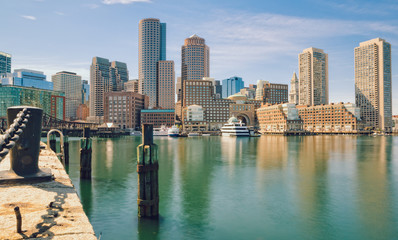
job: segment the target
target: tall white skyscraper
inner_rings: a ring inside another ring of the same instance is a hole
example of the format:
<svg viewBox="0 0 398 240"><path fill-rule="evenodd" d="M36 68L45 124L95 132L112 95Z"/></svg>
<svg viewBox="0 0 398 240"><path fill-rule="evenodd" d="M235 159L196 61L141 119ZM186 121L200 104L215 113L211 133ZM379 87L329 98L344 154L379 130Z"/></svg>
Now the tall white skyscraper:
<svg viewBox="0 0 398 240"><path fill-rule="evenodd" d="M169 71L171 66L170 61L166 61L166 23L160 23L159 19L151 18L143 19L139 22L139 59L138 63L139 81L139 93L149 96L149 108L162 108L162 106L174 106L175 99L170 98L166 96L159 96L165 93L175 92L175 85L174 74L172 80L171 80L168 75L167 82L172 81L173 83L171 84L164 84L165 78L164 72L158 72L168 70L170 74L174 71L174 63L172 64L173 70Z"/></svg>
<svg viewBox="0 0 398 240"><path fill-rule="evenodd" d="M303 52L299 54L299 105L314 105L327 104L329 103L328 82L328 55L321 49L311 47L307 49L303 50Z"/></svg>
<svg viewBox="0 0 398 240"><path fill-rule="evenodd" d="M388 132L392 132L392 92L391 81L392 77L391 72L391 44L380 38L370 40L360 43L359 47L355 47L355 96L356 104L360 109L360 116L367 126L382 130Z"/></svg>

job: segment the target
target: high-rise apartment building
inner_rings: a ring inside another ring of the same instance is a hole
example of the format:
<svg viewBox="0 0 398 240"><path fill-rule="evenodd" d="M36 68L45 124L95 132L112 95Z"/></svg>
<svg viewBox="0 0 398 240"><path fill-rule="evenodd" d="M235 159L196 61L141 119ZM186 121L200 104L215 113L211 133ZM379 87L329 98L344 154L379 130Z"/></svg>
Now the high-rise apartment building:
<svg viewBox="0 0 398 240"><path fill-rule="evenodd" d="M139 22L139 59L138 63L139 81L139 93L149 96L149 108L156 108L159 104L159 85L158 62L166 60L166 23L160 23L159 19L151 18L143 19Z"/></svg>
<svg viewBox="0 0 398 240"><path fill-rule="evenodd" d="M82 99L81 103L83 104L87 104L88 105L90 93L90 84L89 86L88 80L82 80Z"/></svg>
<svg viewBox="0 0 398 240"><path fill-rule="evenodd" d="M291 103L298 104L299 102L299 88L298 90L299 85L299 81L297 77L296 73L294 73L291 80L291 89L289 95L289 103Z"/></svg>
<svg viewBox="0 0 398 240"><path fill-rule="evenodd" d="M328 84L328 55L321 49L311 47L304 50L299 55L299 105L312 105L327 104L329 103Z"/></svg>
<svg viewBox="0 0 398 240"><path fill-rule="evenodd" d="M111 62L110 74L112 85L112 91L122 91L124 88L124 83L128 82L129 76L126 63L116 61L112 61L114 62Z"/></svg>
<svg viewBox="0 0 398 240"><path fill-rule="evenodd" d="M356 104L360 109L360 115L366 126L380 129L387 132L391 132L392 128L392 93L391 82L392 78L391 71L391 44L380 38L370 40L360 43L359 47L355 47L355 96Z"/></svg>
<svg viewBox="0 0 398 240"><path fill-rule="evenodd" d="M11 73L11 55L3 52L0 52L0 76L4 75L8 73Z"/></svg>
<svg viewBox="0 0 398 240"><path fill-rule="evenodd" d="M288 85L286 84L277 84L266 82L263 84L262 93L262 99L257 99L256 97L256 100L260 100L265 104L267 103L272 104L287 103L288 101Z"/></svg>
<svg viewBox="0 0 398 240"><path fill-rule="evenodd" d="M89 106L90 116L99 117L103 116L104 110L103 101L104 103L104 93L107 92L112 91L112 85L110 79L110 75L109 70L111 66L109 60L104 58L98 57L93 57L92 64L90 68L90 102Z"/></svg>
<svg viewBox="0 0 398 240"><path fill-rule="evenodd" d="M236 93L240 92L241 89L244 88L244 82L241 77L240 77L235 76L230 78L222 80L222 97L225 98Z"/></svg>
<svg viewBox="0 0 398 240"><path fill-rule="evenodd" d="M263 89L264 88L264 84L269 83L268 81L262 80L258 80L257 83L256 93L255 98L256 100L260 100L262 101L264 97L263 94L264 94Z"/></svg>
<svg viewBox="0 0 398 240"><path fill-rule="evenodd" d="M127 65L124 63L116 61L111 62L107 59L99 57L93 57L92 64L90 70L90 97L89 102L90 116L95 117L102 117L104 109L103 110L104 93L112 91L120 91L124 88L124 83L128 81L128 74Z"/></svg>
<svg viewBox="0 0 398 240"><path fill-rule="evenodd" d="M52 77L53 86L55 91L60 91L65 93L65 118L71 120L76 119L77 108L81 104L82 98L82 83L81 76L77 75L78 74L71 72L63 71L55 74Z"/></svg>
<svg viewBox="0 0 398 240"><path fill-rule="evenodd" d="M158 64L158 70L157 68L158 76L158 102L157 106L162 109L174 109L175 107L175 78L174 65L174 61L159 61Z"/></svg>

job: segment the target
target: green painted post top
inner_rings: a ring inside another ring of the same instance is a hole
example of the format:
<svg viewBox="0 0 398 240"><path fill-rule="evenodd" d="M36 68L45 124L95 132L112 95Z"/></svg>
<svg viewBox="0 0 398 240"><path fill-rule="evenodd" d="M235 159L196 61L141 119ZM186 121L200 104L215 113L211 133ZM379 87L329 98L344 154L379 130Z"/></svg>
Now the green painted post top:
<svg viewBox="0 0 398 240"><path fill-rule="evenodd" d="M151 124L143 124L142 127L142 141L143 145L153 145L153 125Z"/></svg>

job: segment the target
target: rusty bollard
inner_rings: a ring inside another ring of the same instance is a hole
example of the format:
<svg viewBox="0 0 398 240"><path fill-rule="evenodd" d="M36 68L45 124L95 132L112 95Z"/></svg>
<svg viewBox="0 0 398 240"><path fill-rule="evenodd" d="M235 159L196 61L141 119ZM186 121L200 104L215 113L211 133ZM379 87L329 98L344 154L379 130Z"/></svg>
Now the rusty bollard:
<svg viewBox="0 0 398 240"><path fill-rule="evenodd" d="M92 159L92 140L90 137L90 128L84 128L84 132L83 137L80 141L81 142L80 157L80 178L85 179L91 179L91 175L92 169L91 170L92 163L91 165Z"/></svg>
<svg viewBox="0 0 398 240"><path fill-rule="evenodd" d="M18 140L16 140L15 144L10 151L10 170L0 172L0 183L22 182L43 181L48 181L52 179L51 170L47 168L39 169L38 163L39 157L43 110L39 108L28 106L16 106L14 107L9 107L7 110L8 123L12 124L14 120L21 111L26 110L28 118L27 117L26 127L20 131Z"/></svg>
<svg viewBox="0 0 398 240"><path fill-rule="evenodd" d="M138 197L137 201L138 209L138 217L157 217L159 214L159 201L158 178L158 166L157 145L153 143L153 125L149 124L142 124L142 143L137 148L137 161L138 183Z"/></svg>
<svg viewBox="0 0 398 240"><path fill-rule="evenodd" d="M17 233L22 233L22 219L19 207L17 205L14 209L15 215L16 215L17 227Z"/></svg>

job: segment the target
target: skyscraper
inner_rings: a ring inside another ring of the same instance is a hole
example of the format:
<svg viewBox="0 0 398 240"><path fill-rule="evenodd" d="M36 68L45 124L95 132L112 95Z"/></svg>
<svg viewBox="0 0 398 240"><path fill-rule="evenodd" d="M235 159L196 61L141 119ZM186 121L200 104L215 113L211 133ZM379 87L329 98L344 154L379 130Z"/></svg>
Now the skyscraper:
<svg viewBox="0 0 398 240"><path fill-rule="evenodd" d="M81 77L75 73L64 71L55 74L52 77L53 86L55 91L60 91L65 93L65 118L70 119L76 119L76 114L78 106L82 103L82 82Z"/></svg>
<svg viewBox="0 0 398 240"><path fill-rule="evenodd" d="M110 64L109 60L104 58L98 57L93 57L92 64L90 68L90 100L89 98L90 104L89 110L90 112L90 116L95 117L99 117L103 116L104 108L103 109L104 93L107 92L112 91L112 85L110 79Z"/></svg>
<svg viewBox="0 0 398 240"><path fill-rule="evenodd" d="M126 63L116 61L112 61L114 62L111 62L110 74L112 85L112 91L122 91L124 88L124 83L125 83L129 80L129 76Z"/></svg>
<svg viewBox="0 0 398 240"><path fill-rule="evenodd" d="M103 117L103 109L104 93L112 91L121 91L124 87L124 83L128 81L128 72L126 63L115 61L111 62L107 59L99 57L93 57L92 64L90 68L90 97L89 101L90 109L90 117Z"/></svg>
<svg viewBox="0 0 398 240"><path fill-rule="evenodd" d="M143 19L139 22L139 59L138 63L139 81L139 93L149 96L149 107L154 108L158 106L158 62L166 60L166 23L160 23L159 19L151 18Z"/></svg>
<svg viewBox="0 0 398 240"><path fill-rule="evenodd" d="M299 91L298 87L299 85L299 81L297 77L296 73L294 73L291 80L291 89L289 95L289 103L299 104Z"/></svg>
<svg viewBox="0 0 398 240"><path fill-rule="evenodd" d="M392 128L392 111L391 64L391 44L380 38L370 40L360 43L359 47L355 47L355 96L356 104L360 109L360 116L367 126L378 128L387 132L391 132Z"/></svg>
<svg viewBox="0 0 398 240"><path fill-rule="evenodd" d="M181 69L181 74L182 80L201 80L205 77L209 77L209 47L205 43L205 39L201 38L195 34L184 40L184 45L182 46L181 53L182 58Z"/></svg>
<svg viewBox="0 0 398 240"><path fill-rule="evenodd" d="M157 106L160 108L165 109L174 109L175 107L175 82L174 61L159 61L158 64L158 68L157 70L158 74L157 79L158 77L158 102Z"/></svg>
<svg viewBox="0 0 398 240"><path fill-rule="evenodd" d="M299 54L299 105L311 105L328 104L329 100L328 87L328 55L321 49L311 47L307 49L303 50L303 52Z"/></svg>
<svg viewBox="0 0 398 240"><path fill-rule="evenodd" d="M240 77L235 76L230 78L222 80L222 97L225 98L229 97L229 96L239 92L240 90L240 89L244 88L244 82L241 77Z"/></svg>
<svg viewBox="0 0 398 240"><path fill-rule="evenodd" d="M0 76L5 75L7 73L11 73L11 55L3 52L0 52Z"/></svg>

